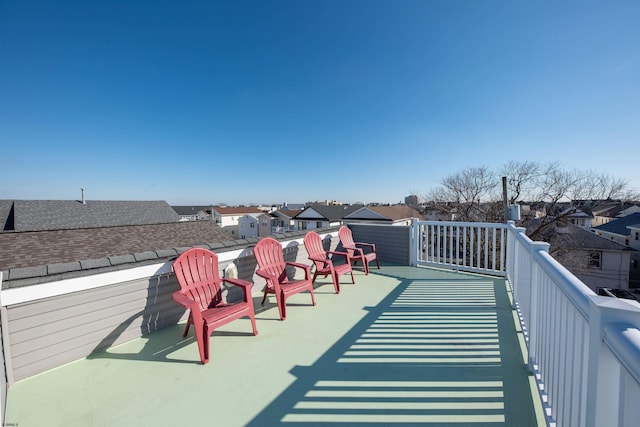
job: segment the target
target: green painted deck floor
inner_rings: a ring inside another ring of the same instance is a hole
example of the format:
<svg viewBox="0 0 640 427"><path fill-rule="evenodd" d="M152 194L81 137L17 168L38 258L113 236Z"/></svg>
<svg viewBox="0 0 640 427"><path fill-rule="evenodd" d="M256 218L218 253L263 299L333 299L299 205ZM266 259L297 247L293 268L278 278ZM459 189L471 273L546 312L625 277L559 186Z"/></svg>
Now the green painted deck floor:
<svg viewBox="0 0 640 427"><path fill-rule="evenodd" d="M534 426L544 424L537 396L521 352L521 336L515 324L504 279L421 268L386 266L367 275L357 270L355 286L343 275L341 293L337 296L328 280L321 280L316 292L317 306L311 307L308 292L289 298L287 321L280 321L273 297L257 314L259 335L252 336L249 319L240 319L215 332L212 338L212 359L208 365L201 365L192 332L186 340L180 336L184 325L177 325L14 384L9 391L5 422L21 426L125 426L213 425L217 426L410 425Z"/></svg>

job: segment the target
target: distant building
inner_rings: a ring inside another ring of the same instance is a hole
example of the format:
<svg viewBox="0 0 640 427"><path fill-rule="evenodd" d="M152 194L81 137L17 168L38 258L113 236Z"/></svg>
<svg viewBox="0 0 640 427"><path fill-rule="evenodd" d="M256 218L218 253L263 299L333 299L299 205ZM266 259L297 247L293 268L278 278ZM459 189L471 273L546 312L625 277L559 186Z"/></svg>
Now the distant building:
<svg viewBox="0 0 640 427"><path fill-rule="evenodd" d="M280 209L282 210L275 211L271 213L272 219L272 233L282 233L296 230L296 223L294 219L295 216L302 212L302 209Z"/></svg>
<svg viewBox="0 0 640 427"><path fill-rule="evenodd" d="M630 287L630 276L632 265L631 258L637 251L623 245L599 236L580 227L571 225L564 227L557 227L553 236L550 241L550 253L555 258L577 277L595 291L599 287L626 289Z"/></svg>
<svg viewBox="0 0 640 427"><path fill-rule="evenodd" d="M239 219L243 216L249 214L264 214L261 210L254 206L252 207L213 207L212 209L215 222L227 233L237 237L239 234Z"/></svg>
<svg viewBox="0 0 640 427"><path fill-rule="evenodd" d="M297 231L317 229L341 225L345 216L361 208L363 205L346 205L338 206L316 205L308 206L293 218L295 221Z"/></svg>
<svg viewBox="0 0 640 427"><path fill-rule="evenodd" d="M343 223L377 223L391 225L410 225L413 217L422 221L422 215L410 206L404 205L397 205L393 206L370 206L362 207L354 212L344 216Z"/></svg>
<svg viewBox="0 0 640 427"><path fill-rule="evenodd" d="M592 230L597 234L611 240L624 245L630 246L632 237L630 227L636 226L636 227L640 225L640 213L633 213L622 217L593 228Z"/></svg>
<svg viewBox="0 0 640 427"><path fill-rule="evenodd" d="M174 210L179 216L181 221L213 220L212 210L212 206L171 206Z"/></svg>
<svg viewBox="0 0 640 427"><path fill-rule="evenodd" d="M263 214L246 214L239 218L238 223L238 235L240 239L247 239L253 237L264 237L272 234L271 219L270 215Z"/></svg>
<svg viewBox="0 0 640 427"><path fill-rule="evenodd" d="M412 206L417 206L419 203L418 197L415 195L412 195L405 197L405 202L404 200L405 205Z"/></svg>

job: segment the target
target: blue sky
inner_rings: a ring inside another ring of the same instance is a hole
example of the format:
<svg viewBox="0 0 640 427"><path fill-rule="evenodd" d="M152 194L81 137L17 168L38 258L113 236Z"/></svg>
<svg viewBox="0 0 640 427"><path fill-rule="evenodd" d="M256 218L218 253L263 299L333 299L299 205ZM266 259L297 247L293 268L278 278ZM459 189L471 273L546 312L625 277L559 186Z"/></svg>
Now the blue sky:
<svg viewBox="0 0 640 427"><path fill-rule="evenodd" d="M310 200L336 199L346 202L398 202L411 193L422 195L448 175L470 166L498 167L510 160L559 161L568 168L590 169L629 179L633 188L640 189L638 167L640 135L640 1L494 1L490 0L350 1L25 1L0 2L0 136L1 158L0 199L79 199L82 186L91 200L166 200L172 204L304 202Z"/></svg>

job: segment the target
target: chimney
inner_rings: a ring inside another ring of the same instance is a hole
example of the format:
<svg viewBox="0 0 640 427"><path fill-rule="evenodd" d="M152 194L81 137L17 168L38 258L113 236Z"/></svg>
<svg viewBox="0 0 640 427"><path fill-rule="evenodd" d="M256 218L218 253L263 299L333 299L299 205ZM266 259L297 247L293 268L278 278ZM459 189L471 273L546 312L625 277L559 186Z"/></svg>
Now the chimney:
<svg viewBox="0 0 640 427"><path fill-rule="evenodd" d="M85 197L85 189L83 188L81 188L82 197L81 200L82 204L86 204Z"/></svg>

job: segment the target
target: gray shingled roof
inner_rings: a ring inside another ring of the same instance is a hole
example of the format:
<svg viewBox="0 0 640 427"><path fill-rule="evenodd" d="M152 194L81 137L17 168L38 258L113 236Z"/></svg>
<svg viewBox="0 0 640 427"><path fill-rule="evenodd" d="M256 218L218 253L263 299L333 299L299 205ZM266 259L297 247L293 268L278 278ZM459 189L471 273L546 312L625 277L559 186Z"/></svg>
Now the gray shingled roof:
<svg viewBox="0 0 640 427"><path fill-rule="evenodd" d="M79 201L51 200L12 200L13 218L0 217L6 224L13 221L13 229L5 226L4 230L11 230L20 232L33 231L107 227L177 222L180 216L164 201L88 201L84 204ZM6 207L0 208L0 213L6 212ZM8 201L3 201L3 206Z"/></svg>
<svg viewBox="0 0 640 427"><path fill-rule="evenodd" d="M347 215L348 215L363 207L362 205L340 205L336 206L316 205L312 205L306 207L303 211L294 218L298 218L300 214L310 209L312 209L317 212L329 221L338 221L342 219Z"/></svg>
<svg viewBox="0 0 640 427"><path fill-rule="evenodd" d="M180 249L201 245L219 244L229 240L229 236L225 233L212 221L188 221L171 223L85 229L49 230L45 231L0 233L0 271L6 271L4 280L13 280L20 276L29 277L116 265L150 259L175 256Z"/></svg>
<svg viewBox="0 0 640 427"><path fill-rule="evenodd" d="M556 231L553 236L550 243L552 247L564 249L604 250L621 251L633 251L635 250L576 226L571 225L564 227L556 227Z"/></svg>
<svg viewBox="0 0 640 427"><path fill-rule="evenodd" d="M210 211L212 208L211 204L206 206L171 206L176 213L180 215L195 215L201 212Z"/></svg>
<svg viewBox="0 0 640 427"><path fill-rule="evenodd" d="M620 218L599 226L593 228L596 230L617 234L623 236L627 236L631 234L630 230L626 227L633 225L640 224L640 213L634 213L621 218Z"/></svg>

